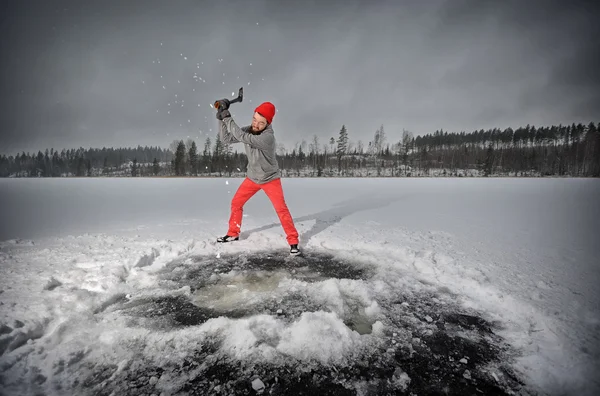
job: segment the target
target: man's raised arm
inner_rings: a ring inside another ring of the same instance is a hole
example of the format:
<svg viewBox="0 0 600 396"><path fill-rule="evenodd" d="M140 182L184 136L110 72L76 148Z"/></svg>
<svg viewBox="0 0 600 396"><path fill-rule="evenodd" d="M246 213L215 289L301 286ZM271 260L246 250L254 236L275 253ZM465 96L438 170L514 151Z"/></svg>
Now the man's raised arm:
<svg viewBox="0 0 600 396"><path fill-rule="evenodd" d="M218 120L219 124L219 133L221 141L225 143L238 143L241 142L232 135L232 134L228 132L228 130L227 126L224 121L220 120Z"/></svg>

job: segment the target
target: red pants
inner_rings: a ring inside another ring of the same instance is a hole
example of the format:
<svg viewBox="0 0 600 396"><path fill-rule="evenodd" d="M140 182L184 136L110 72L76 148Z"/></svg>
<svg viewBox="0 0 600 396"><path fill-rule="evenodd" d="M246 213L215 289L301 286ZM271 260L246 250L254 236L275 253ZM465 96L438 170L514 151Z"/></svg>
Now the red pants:
<svg viewBox="0 0 600 396"><path fill-rule="evenodd" d="M243 211L243 207L248 200L257 192L261 189L265 192L273 205L283 227L288 244L298 244L298 233L293 222L293 220L285 201L280 178L263 184L258 184L252 181L248 178L245 178L233 197L231 204L231 213L229 221L229 228L227 235L236 237L239 236L242 223Z"/></svg>

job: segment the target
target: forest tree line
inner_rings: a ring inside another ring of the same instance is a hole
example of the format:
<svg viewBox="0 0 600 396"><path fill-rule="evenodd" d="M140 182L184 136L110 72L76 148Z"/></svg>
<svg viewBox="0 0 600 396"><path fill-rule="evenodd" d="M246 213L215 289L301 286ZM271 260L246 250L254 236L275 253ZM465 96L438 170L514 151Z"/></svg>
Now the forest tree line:
<svg viewBox="0 0 600 396"><path fill-rule="evenodd" d="M477 170L479 175L522 176L553 176L600 177L600 126L591 122L587 125L577 124L544 127L526 126L517 128L495 129L456 133L439 130L433 133L415 137L410 131L403 130L400 140L389 142L382 124L375 132L372 139L367 142L350 140L348 129L343 125L337 135L325 141L314 135L310 141L303 140L290 149L280 144L277 149L277 157L284 176L425 176L433 174L451 176L462 176L465 170ZM221 176L243 175L248 161L244 152L233 151L233 145L222 142L217 136L206 139L202 148L198 148L194 140L172 142L169 148L152 147L85 149L81 148L57 151L50 149L33 154L23 152L13 156L0 155L0 177L135 176Z"/></svg>

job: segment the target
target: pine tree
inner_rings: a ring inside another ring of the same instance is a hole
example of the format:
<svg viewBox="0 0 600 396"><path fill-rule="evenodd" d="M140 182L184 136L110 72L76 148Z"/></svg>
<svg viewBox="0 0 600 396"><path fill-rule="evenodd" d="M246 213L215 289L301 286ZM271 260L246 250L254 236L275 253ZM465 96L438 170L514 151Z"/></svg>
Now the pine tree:
<svg viewBox="0 0 600 396"><path fill-rule="evenodd" d="M44 156L42 152L40 151L39 150L36 158L35 169L35 175L36 177L40 177L44 175L45 173L45 169Z"/></svg>
<svg viewBox="0 0 600 396"><path fill-rule="evenodd" d="M185 144L182 139L178 144L176 149L174 162L175 174L178 176L185 175Z"/></svg>
<svg viewBox="0 0 600 396"><path fill-rule="evenodd" d="M224 152L224 148L223 143L220 138L218 134L215 139L214 148L213 147L212 165L216 165L217 169L215 169L219 172L219 176L221 176L222 168L222 163Z"/></svg>
<svg viewBox="0 0 600 396"><path fill-rule="evenodd" d="M386 138L385 134L384 127L382 124L379 129L376 131L374 140L375 148L374 146L376 156L382 154L383 149Z"/></svg>
<svg viewBox="0 0 600 396"><path fill-rule="evenodd" d="M588 175L595 177L600 177L600 122L597 127L592 121L588 126L588 132L587 132L589 136L588 141L590 146L591 156L589 170Z"/></svg>
<svg viewBox="0 0 600 396"><path fill-rule="evenodd" d="M341 173L341 161L343 156L346 152L348 148L348 133L346 128L343 124L342 127L339 133L337 144L337 149L336 153L338 160L338 173Z"/></svg>
<svg viewBox="0 0 600 396"><path fill-rule="evenodd" d="M51 154L50 154L48 149L45 150L44 163L44 175L45 177L49 177L52 175L52 171Z"/></svg>
<svg viewBox="0 0 600 396"><path fill-rule="evenodd" d="M136 177L138 172L137 159L138 158L134 158L132 164L131 173L132 177Z"/></svg>
<svg viewBox="0 0 600 396"><path fill-rule="evenodd" d="M210 165L212 170L211 157L211 147L212 143L210 137L207 137L206 141L205 142L204 148L202 156L203 157L202 162L203 167L202 171L205 172L208 168L209 164Z"/></svg>
<svg viewBox="0 0 600 396"><path fill-rule="evenodd" d="M156 157L155 156L153 163L153 172L154 176L157 176L159 174L160 170L160 166L158 161Z"/></svg>
<svg viewBox="0 0 600 396"><path fill-rule="evenodd" d="M484 164L484 176L487 177L491 174L493 170L494 156L494 151L493 144L490 142L487 149L486 156Z"/></svg>
<svg viewBox="0 0 600 396"><path fill-rule="evenodd" d="M195 142L196 141L192 141L189 148L188 155L190 170L193 175L197 175L198 171L198 157L197 146Z"/></svg>

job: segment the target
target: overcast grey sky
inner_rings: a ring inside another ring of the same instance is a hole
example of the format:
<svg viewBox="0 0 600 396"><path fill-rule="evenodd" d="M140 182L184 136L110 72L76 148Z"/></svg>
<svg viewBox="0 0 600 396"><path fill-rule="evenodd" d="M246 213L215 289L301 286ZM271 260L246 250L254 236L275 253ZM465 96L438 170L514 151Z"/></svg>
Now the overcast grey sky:
<svg viewBox="0 0 600 396"><path fill-rule="evenodd" d="M460 0L364 1L289 1L111 0L97 1L63 0L42 1L20 0L1 5L0 152L6 154L55 148L154 145L168 147L172 140L194 137L202 148L205 139L216 135L215 111L208 104L245 86L245 101L232 107L236 122L246 126L256 105L271 100L278 109L273 125L278 140L291 150L295 142L317 135L324 144L346 124L351 141L368 142L382 123L390 143L398 140L404 128L416 134L432 133L437 129L460 132L483 128L600 121L600 57L598 6L589 1L522 0L518 1Z"/></svg>

